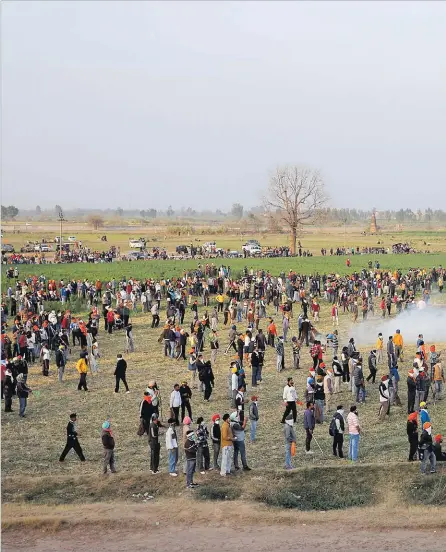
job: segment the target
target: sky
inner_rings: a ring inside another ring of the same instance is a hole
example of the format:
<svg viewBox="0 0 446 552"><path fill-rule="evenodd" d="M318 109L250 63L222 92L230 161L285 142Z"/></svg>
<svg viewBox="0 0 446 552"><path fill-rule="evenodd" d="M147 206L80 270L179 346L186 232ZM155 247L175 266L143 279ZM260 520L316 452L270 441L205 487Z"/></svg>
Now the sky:
<svg viewBox="0 0 446 552"><path fill-rule="evenodd" d="M16 2L5 0L1 5L2 133L2 203L28 209L61 206L65 208L160 208L229 209L235 201L247 207L259 205L271 174L280 165L300 165L320 170L333 207L390 209L446 208L446 2L216 2L139 2L50 1Z"/></svg>

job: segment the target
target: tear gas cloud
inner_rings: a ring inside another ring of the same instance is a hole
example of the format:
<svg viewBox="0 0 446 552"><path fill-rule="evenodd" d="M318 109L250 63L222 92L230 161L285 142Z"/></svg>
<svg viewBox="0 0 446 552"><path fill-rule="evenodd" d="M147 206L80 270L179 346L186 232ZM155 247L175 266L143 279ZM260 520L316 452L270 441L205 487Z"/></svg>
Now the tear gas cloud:
<svg viewBox="0 0 446 552"><path fill-rule="evenodd" d="M396 329L400 330L404 340L404 345L406 350L413 348L414 352L417 338L419 334L423 334L425 344L446 343L446 308L438 307L428 307L421 310L415 309L404 311L399 315L394 317L370 321L352 326L349 332L349 336L354 338L359 347L370 344L375 345L378 333L382 333L385 345L389 336L395 334Z"/></svg>

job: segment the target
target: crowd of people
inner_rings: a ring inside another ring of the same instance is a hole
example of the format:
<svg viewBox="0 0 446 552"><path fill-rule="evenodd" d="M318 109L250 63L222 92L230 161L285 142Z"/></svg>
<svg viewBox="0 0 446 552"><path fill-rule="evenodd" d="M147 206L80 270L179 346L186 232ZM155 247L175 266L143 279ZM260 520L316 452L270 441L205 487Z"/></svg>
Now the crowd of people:
<svg viewBox="0 0 446 552"><path fill-rule="evenodd" d="M79 346L76 367L79 374L78 391L88 392L88 373L98 371L100 361L99 342L100 327L114 339L121 334L123 349L130 354L135 348L131 318L138 311L152 315L151 331L157 333L161 354L183 364L192 378L173 384L169 398L167 426L161 421L163 402L156 380L150 381L143 394L139 409L140 424L138 434L147 437L150 453L150 468L153 475L160 471L161 436L164 429L169 473L175 478L182 467L188 488L195 488L194 473L219 469L223 478L241 469L249 472L246 442L256 443L258 425L262 420L258 388L262 387L265 358L273 356L277 372L287 369L295 374L309 366L304 388L297 390L292 377L288 377L281 398L284 410L282 415L285 469L292 469L298 438L297 426L298 408L302 407L303 447L307 455L313 454L316 427L326 424L333 446L333 456L344 459L344 435L349 434L348 459L358 461L362 425L360 407L378 392L377 419L381 424L391 419L391 408L401 408L399 364L410 349L398 328L387 340L379 333L374 349L367 353L358 351L353 337L343 346L337 331L340 313L348 314L356 322L359 306L366 313L374 311L374 301L385 302L383 317L419 306L419 295L427 305L432 288L442 292L444 269L440 268L390 272L371 268L342 277L334 274L303 275L292 271L275 277L268 272L245 268L241 276L234 277L230 267L207 264L176 278L162 280L112 279L108 281L57 281L34 275L20 280L18 270L10 276L2 303L2 395L7 413L12 411L13 397L19 399L19 416L25 417L28 396L33 391L28 385L29 367L39 361L44 377L49 377L53 356L60 383L73 350ZM421 334L414 346L416 353L407 376L409 461L419 458L422 473L435 472L436 462L445 460L441 447L441 434L434 435L428 406L442 400L444 381L441 353L432 343L428 348ZM198 397L209 403L216 383L214 369L225 357L228 370L227 407L207 421L200 416L193 421ZM114 454L115 443L109 418L101 427L104 452L104 472L116 470ZM61 462L72 448L83 462L85 457L78 439L76 414L72 412L67 427L67 443L60 457ZM119 393L121 382L128 394L127 362L120 353L115 361L115 393ZM90 311L84 320L72 314L69 308L72 296L84 300ZM320 319L321 305L325 306L334 329L324 336L315 328ZM60 301L66 309L47 310L46 305L53 298ZM376 383L377 371L384 372Z"/></svg>

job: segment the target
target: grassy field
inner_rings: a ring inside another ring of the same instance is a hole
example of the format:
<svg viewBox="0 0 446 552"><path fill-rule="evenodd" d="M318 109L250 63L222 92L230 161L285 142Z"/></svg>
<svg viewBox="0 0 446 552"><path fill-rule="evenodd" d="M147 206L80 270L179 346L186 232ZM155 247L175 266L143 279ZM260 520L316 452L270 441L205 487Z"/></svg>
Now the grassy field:
<svg viewBox="0 0 446 552"><path fill-rule="evenodd" d="M145 387L150 379L157 378L164 400L164 417L166 417L168 399L174 383L186 378L190 380L186 362L165 358L157 341L160 331L149 327L150 317L139 313L133 320L136 347L136 352L127 355L130 394L115 394L113 373L116 355L124 350L124 335L120 333L110 336L100 330L99 341L102 354L99 374L89 378L90 393L76 391L78 377L75 368L75 361L78 357L78 348L74 349L63 384L58 384L53 363L50 378L43 378L37 365L31 368L30 385L40 393L30 399L26 419L19 419L17 412L2 416L2 475L7 477L27 474L36 476L69 474L76 477L81 469L84 475L99 474L102 452L100 440L100 427L105 418L111 418L117 443L118 469L123 473L133 474L148 469L148 451L146 439L137 437L138 407ZM404 376L411 364L415 343L407 343L405 361L400 364L402 408L393 408L389 422L378 423L377 414L379 403L377 385L367 385L368 399L366 405L359 408L364 431L360 447L360 461L367 463L384 463L405 461L407 452L406 421L406 392ZM279 423L282 410L281 395L286 378L292 372L289 368L279 375L275 369L275 355L272 349L267 352L264 373L264 383L258 388L260 416L257 443L248 446L248 461L254 470L280 469L284 461L282 427ZM213 413L230 411L227 389L229 357L220 355L215 370L216 384L211 403L205 403L200 393L195 388L192 404L195 417L202 415L208 422ZM313 443L314 457L304 455L304 434L301 409L297 422L298 446L296 466L323 465L334 466L340 462L331 456L331 439L328 434L328 423L316 427L315 436L324 453ZM63 447L67 417L71 411L77 411L79 418L80 441L89 461L82 468L75 458L70 456L63 466L57 462L58 455ZM308 350L304 348L302 354L302 369L294 374L299 395L301 399L311 359ZM443 403L439 403L431 409L434 431L446 433L446 417ZM340 332L340 344L347 343L352 321L348 315L341 315ZM323 304L320 327L323 333L331 329L328 306ZM335 402L344 404L347 410L352 402L351 393L345 388ZM366 354L377 337L373 333L368 341L357 345ZM222 346L227 345L227 330L220 329ZM162 448L161 468L166 472L166 451ZM289 367L291 353L289 343L286 348L286 366ZM295 318L290 329L291 335L297 331ZM386 371L383 364L379 370L378 378ZM197 476L203 481L216 475ZM187 311L186 327L191 319ZM446 343L437 344L438 348L446 347Z"/></svg>
<svg viewBox="0 0 446 552"><path fill-rule="evenodd" d="M18 265L20 277L36 274L59 280L83 279L108 281L114 278L119 279L123 276L137 278L169 278L182 276L184 272L212 262L219 266L223 264L231 267L234 275L241 273L245 267L269 271L274 275L279 275L281 271L288 273L290 269L303 274L327 273L347 274L366 268L369 260L373 261L378 257L371 255L352 255L350 269L346 265L346 257L341 256L313 257L251 259L179 260L158 260L104 263L93 264L89 263L34 265ZM383 255L379 256L380 267L387 270L399 269L406 271L411 268L420 267L428 269L437 266L446 266L446 253L426 255ZM5 276L7 267L2 266L2 291L7 288L7 280Z"/></svg>
<svg viewBox="0 0 446 552"><path fill-rule="evenodd" d="M90 393L77 392L78 376L74 366L80 349L74 347L63 384L58 383L53 359L49 378L42 377L39 365L31 367L29 384L37 393L29 399L26 419L19 419L17 412L2 415L2 470L4 501L28 504L62 504L116 500L132 500L132 493L143 489L169 499L184 489L183 477L173 480L167 476L167 461L163 438L161 438L161 475L155 479L148 474L149 462L147 440L136 436L139 402L149 379L157 378L164 400L164 418L166 418L168 398L174 383L190 377L186 362L166 359L157 340L161 330L150 329L151 317L138 312L133 317L136 352L127 355L130 394L114 394L114 371L116 354L124 351L125 341L122 332L111 337L104 333L101 320L99 340L102 355L99 374L89 378ZM404 380L415 350L415 343L407 343L405 361L400 366L402 408L392 408L390 420L379 424L377 417L379 402L377 386L367 385L368 402L358 408L363 429L358 466L352 467L332 457L328 423L316 427L315 436L322 450L313 442L314 457L308 457L304 452L303 408L299 412L297 424L298 448L295 463L300 470L293 475L293 490L305 486L301 481L311 479L319 490L326 488L336 473L358 473L361 480L369 478L372 485L363 485L364 493L355 494L332 506L373 505L379 480L376 475L385 466L389 481L397 481L397 500L415 500L418 494L407 498L405 493L419 485L416 465L408 467L405 462L408 448L406 433L406 388ZM291 347L286 345L286 372L276 373L274 350L267 350L263 383L256 391L259 396L260 421L258 428L258 442L247 445L248 463L255 471L235 477L231 498L259 500L271 505L299 508L299 502L283 489L284 479L283 429L279 422L283 407L280 399L287 375L293 375L301 399L311 359L307 349L303 348L301 365L303 369L296 373L290 371ZM21 275L42 274L55 279L108 279L124 276L160 278L178 276L185 270L197 267L201 261L169 261L92 264L19 266ZM344 257L328 257L265 259L232 259L226 262L237 273L245 266L269 270L274 274L294 270L304 273L327 272L346 273L366 267L369 259L376 260L374 255L350 256L352 266L347 270ZM227 390L229 358L220 354L215 371L216 384L211 403L206 403L196 388L192 403L195 420L201 414L208 422L214 412L230 412ZM116 453L119 473L115 481L100 479L102 448L100 438L101 423L111 417L117 445ZM57 458L64 445L68 413L77 411L81 443L88 460L83 466L70 454L62 466ZM437 266L446 264L446 252L434 255L380 255L379 260L384 269ZM230 492L222 486L218 473L210 472L204 476L198 475L195 480L203 484L202 498L216 499ZM446 415L443 403L430 407L434 432L446 433ZM374 328L358 346L365 356L376 339L377 317L363 325ZM340 314L340 345L346 344L352 328L351 316ZM329 306L323 302L319 328L323 333L332 330ZM352 402L351 393L344 387L341 394L334 402L344 404L346 411ZM223 347L228 343L227 332L220 321L220 340ZM444 480L439 491L426 492L427 497L444 495ZM329 508L328 496L325 502L314 504L318 508ZM434 294L433 303L443 304L445 299ZM290 335L296 334L296 318L291 323ZM393 484L385 488L394 497L395 490ZM381 364L377 378L385 372L385 366ZM446 348L446 335L443 343L437 343L438 348ZM191 321L187 310L185 326ZM409 468L410 481L404 478ZM326 471L328 479L318 476ZM7 286L3 276L2 291ZM326 235L316 239L324 239L328 248ZM389 500L380 495L380 502Z"/></svg>

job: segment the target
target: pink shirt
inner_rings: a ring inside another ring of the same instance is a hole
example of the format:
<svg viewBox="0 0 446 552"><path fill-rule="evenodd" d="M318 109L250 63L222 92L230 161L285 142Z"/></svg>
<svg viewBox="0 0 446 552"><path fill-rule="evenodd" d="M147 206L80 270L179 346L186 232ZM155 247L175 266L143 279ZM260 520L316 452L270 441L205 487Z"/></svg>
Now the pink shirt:
<svg viewBox="0 0 446 552"><path fill-rule="evenodd" d="M347 421L349 434L358 435L359 433L358 427L359 428L360 428L359 419L357 415L352 412L350 412L347 417Z"/></svg>

